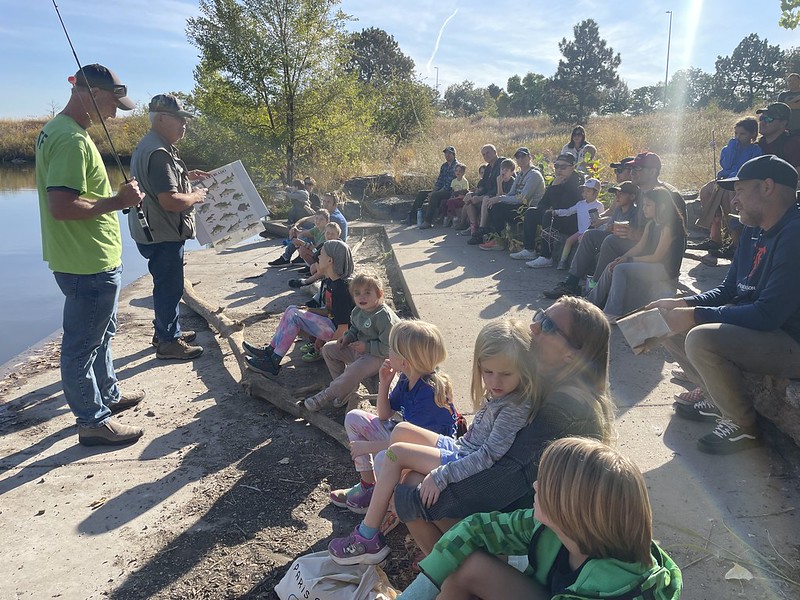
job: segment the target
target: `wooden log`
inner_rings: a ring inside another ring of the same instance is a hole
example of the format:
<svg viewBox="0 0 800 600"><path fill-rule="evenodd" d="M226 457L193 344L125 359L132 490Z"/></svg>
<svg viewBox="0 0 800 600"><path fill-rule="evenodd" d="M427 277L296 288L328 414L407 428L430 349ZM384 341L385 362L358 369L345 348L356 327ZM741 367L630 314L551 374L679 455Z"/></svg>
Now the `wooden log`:
<svg viewBox="0 0 800 600"><path fill-rule="evenodd" d="M281 410L298 418L302 418L334 439L346 448L349 448L349 441L343 426L323 413L308 411L302 402L297 402L288 389L279 383L246 368L246 354L243 349L244 333L244 324L229 318L224 312L224 308L211 305L198 295L189 279L184 279L184 289L183 300L193 310L207 321L228 343L238 363L241 375L241 384L251 396L268 401Z"/></svg>

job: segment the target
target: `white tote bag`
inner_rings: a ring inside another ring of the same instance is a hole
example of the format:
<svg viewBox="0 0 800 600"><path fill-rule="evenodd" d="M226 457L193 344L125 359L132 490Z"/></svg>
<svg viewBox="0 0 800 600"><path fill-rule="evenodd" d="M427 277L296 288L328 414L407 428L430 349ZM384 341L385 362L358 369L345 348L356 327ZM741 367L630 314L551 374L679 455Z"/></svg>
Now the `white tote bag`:
<svg viewBox="0 0 800 600"><path fill-rule="evenodd" d="M397 595L397 591L390 586L385 574L377 565L357 565L343 566L334 562L327 551L321 551L300 557L295 560L288 571L275 588L275 592L281 600L393 600Z"/></svg>

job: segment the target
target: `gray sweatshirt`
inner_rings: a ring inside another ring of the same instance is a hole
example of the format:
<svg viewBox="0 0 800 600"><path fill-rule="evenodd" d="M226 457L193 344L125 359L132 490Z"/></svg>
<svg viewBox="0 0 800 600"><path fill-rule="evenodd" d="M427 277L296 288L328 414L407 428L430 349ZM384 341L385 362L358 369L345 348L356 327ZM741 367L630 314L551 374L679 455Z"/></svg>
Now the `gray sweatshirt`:
<svg viewBox="0 0 800 600"><path fill-rule="evenodd" d="M373 312L367 312L356 306L351 313L350 322L350 327L345 334L345 339L349 342L361 341L367 345L366 354L387 359L389 350L388 340L392 326L401 320L387 304L382 304Z"/></svg>

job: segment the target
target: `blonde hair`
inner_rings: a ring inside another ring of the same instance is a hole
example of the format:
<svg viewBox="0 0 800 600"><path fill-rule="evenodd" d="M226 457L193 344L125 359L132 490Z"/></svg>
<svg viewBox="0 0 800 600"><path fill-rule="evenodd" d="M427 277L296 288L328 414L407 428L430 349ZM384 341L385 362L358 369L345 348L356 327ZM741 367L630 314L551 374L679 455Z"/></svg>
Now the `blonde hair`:
<svg viewBox="0 0 800 600"><path fill-rule="evenodd" d="M335 222L331 221L330 220L325 227L325 229L329 229L334 231L336 232L336 236L338 239L341 235L341 228L339 224Z"/></svg>
<svg viewBox="0 0 800 600"><path fill-rule="evenodd" d="M393 326L389 336L389 347L392 352L404 360L413 371L422 375L424 381L434 389L434 399L437 406L449 409L453 394L453 388L451 378L438 368L447 358L447 352L444 339L438 327L428 322L416 320L403 320Z"/></svg>
<svg viewBox="0 0 800 600"><path fill-rule="evenodd" d="M383 282L379 276L373 272L362 271L355 275L354 275L349 284L348 289L352 297L356 289L365 288L370 288L375 289L381 299L383 296Z"/></svg>
<svg viewBox="0 0 800 600"><path fill-rule="evenodd" d="M478 409L482 404L489 393L484 384L481 365L482 361L499 356L511 357L520 376L520 382L518 386L512 393L511 401L520 404L531 401L534 397L534 375L532 365L533 361L530 352L531 335L529 329L522 321L515 319L509 319L488 323L479 333L475 343L473 359L473 371L471 389L471 394L474 407Z"/></svg>
<svg viewBox="0 0 800 600"><path fill-rule="evenodd" d="M609 394L608 373L610 327L607 319L600 309L585 299L573 296L563 296L554 303L567 309L570 315L569 335L566 337L576 353L575 359L553 376L542 376L537 373L534 407L536 412L543 400L550 392L560 387L572 387L581 391L585 401L592 406L599 424L603 442L611 442L614 436L614 407Z"/></svg>
<svg viewBox="0 0 800 600"><path fill-rule="evenodd" d="M544 451L539 464L535 502L556 528L576 543L581 552L593 558L611 558L630 563L640 563L645 566L651 566L652 512L647 489L641 472L633 462L608 446L595 440L573 437L556 440Z"/></svg>

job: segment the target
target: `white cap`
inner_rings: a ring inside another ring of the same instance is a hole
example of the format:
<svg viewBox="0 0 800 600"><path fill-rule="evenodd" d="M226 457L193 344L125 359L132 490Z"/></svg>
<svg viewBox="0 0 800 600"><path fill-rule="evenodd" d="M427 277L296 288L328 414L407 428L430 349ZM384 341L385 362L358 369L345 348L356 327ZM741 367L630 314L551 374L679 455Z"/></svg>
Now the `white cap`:
<svg viewBox="0 0 800 600"><path fill-rule="evenodd" d="M600 191L601 189L601 182L595 178L591 178L586 181L581 187L593 189Z"/></svg>

